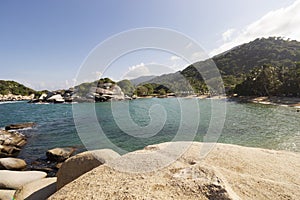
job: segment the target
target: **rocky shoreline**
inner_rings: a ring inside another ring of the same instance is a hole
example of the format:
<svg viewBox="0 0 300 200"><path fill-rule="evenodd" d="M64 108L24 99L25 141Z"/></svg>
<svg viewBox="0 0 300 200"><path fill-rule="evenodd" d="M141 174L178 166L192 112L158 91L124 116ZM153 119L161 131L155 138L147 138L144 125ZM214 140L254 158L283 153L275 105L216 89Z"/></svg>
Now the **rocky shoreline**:
<svg viewBox="0 0 300 200"><path fill-rule="evenodd" d="M48 199L52 200L65 199L160 199L235 199L297 199L300 195L300 183L299 172L300 154L298 153L245 147L227 144L213 144L197 142L169 142L147 146L141 150L128 153L122 156L110 149L102 149L83 152L75 155L75 149L70 147L49 149L45 154L47 158L38 160L28 165L23 159L16 158L17 154L2 154L0 161L0 199L4 200L19 199ZM22 128L35 127L35 123L24 123L6 126L5 130L0 130L0 141L2 146L18 145L20 141L25 141L21 144L26 144L26 137L18 132ZM208 147L213 147L205 158L201 153ZM178 154L178 150L184 154Z"/></svg>
<svg viewBox="0 0 300 200"><path fill-rule="evenodd" d="M35 95L33 94L29 96L15 95L11 94L5 95L0 94L0 102L11 101L29 101L33 99L34 99Z"/></svg>

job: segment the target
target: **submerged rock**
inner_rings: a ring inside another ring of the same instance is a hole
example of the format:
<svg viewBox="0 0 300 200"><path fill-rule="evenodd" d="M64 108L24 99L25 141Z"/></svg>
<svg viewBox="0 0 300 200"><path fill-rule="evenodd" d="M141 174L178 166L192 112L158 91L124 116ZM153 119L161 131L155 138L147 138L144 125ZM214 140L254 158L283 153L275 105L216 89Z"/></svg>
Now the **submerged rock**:
<svg viewBox="0 0 300 200"><path fill-rule="evenodd" d="M5 130L15 130L27 128L31 128L35 126L36 126L36 124L32 122L26 122L28 123L13 124L9 125L5 127Z"/></svg>
<svg viewBox="0 0 300 200"><path fill-rule="evenodd" d="M46 199L54 193L56 192L56 178L43 178L27 184L23 186L15 192L14 197L14 199L19 200L25 199L28 200L42 200Z"/></svg>
<svg viewBox="0 0 300 200"><path fill-rule="evenodd" d="M84 152L76 155L68 159L61 165L59 170L57 174L58 179L57 182L57 189L61 188L65 185L74 180L83 174L102 164L106 163L106 162L120 157L120 155L116 152L112 150L108 149L100 149L102 150L97 150Z"/></svg>
<svg viewBox="0 0 300 200"><path fill-rule="evenodd" d="M48 160L58 162L62 162L68 158L75 152L75 148L53 148L55 149L48 150L46 153L46 155Z"/></svg>
<svg viewBox="0 0 300 200"><path fill-rule="evenodd" d="M44 172L36 171L16 171L4 170L0 170L0 189L19 189L24 185L31 182L35 181L39 179L45 178L48 175Z"/></svg>
<svg viewBox="0 0 300 200"><path fill-rule="evenodd" d="M1 169L12 170L20 170L25 169L27 165L25 161L21 159L15 158L0 158L0 171Z"/></svg>

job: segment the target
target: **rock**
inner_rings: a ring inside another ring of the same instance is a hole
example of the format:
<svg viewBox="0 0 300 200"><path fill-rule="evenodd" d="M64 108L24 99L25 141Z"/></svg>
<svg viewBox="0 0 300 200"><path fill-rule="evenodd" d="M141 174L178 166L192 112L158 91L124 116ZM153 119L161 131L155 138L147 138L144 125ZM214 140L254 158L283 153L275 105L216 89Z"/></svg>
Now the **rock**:
<svg viewBox="0 0 300 200"><path fill-rule="evenodd" d="M25 168L27 167L25 166L27 166L25 161L21 159L15 158L0 158L0 169L15 170L21 170Z"/></svg>
<svg viewBox="0 0 300 200"><path fill-rule="evenodd" d="M22 187L24 185L31 182L35 181L39 179L45 178L48 175L44 172L36 171L16 171L4 170L0 170L0 190L1 188L6 189L18 189Z"/></svg>
<svg viewBox="0 0 300 200"><path fill-rule="evenodd" d="M56 192L56 178L44 178L27 184L23 186L15 192L14 199L19 200L25 199L28 200L42 200L46 199L54 193Z"/></svg>
<svg viewBox="0 0 300 200"><path fill-rule="evenodd" d="M36 126L36 124L32 122L28 122L28 123L12 124L5 127L5 130L14 130L27 128L31 128L35 126Z"/></svg>
<svg viewBox="0 0 300 200"><path fill-rule="evenodd" d="M43 99L44 101L47 96L47 94L46 93L42 93L44 94L40 94L42 95L37 99L43 101Z"/></svg>
<svg viewBox="0 0 300 200"><path fill-rule="evenodd" d="M64 98L60 95L62 94L56 94L47 99L48 102L60 103L64 103Z"/></svg>
<svg viewBox="0 0 300 200"><path fill-rule="evenodd" d="M16 190L8 190L0 189L0 200L13 200L14 195Z"/></svg>
<svg viewBox="0 0 300 200"><path fill-rule="evenodd" d="M50 200L65 199L141 199L187 199L191 200L214 199L299 199L300 193L300 170L299 166L300 160L300 154L291 152L277 151L245 147L235 145L192 142L176 142L172 143L164 143L145 148L145 149L129 153L100 166L84 174L62 188L49 198ZM170 164L163 167L160 163L163 163L171 157ZM203 154L206 150L210 150L209 154L203 158ZM172 157L177 154L178 149L184 150L178 156Z"/></svg>
<svg viewBox="0 0 300 200"><path fill-rule="evenodd" d="M51 161L61 162L67 159L68 158L74 153L75 149L73 148L53 148L55 149L48 150L46 153L47 159Z"/></svg>
<svg viewBox="0 0 300 200"><path fill-rule="evenodd" d="M57 184L57 189L61 188L65 185L74 180L83 174L91 170L96 167L116 158L120 157L120 155L116 152L112 150L108 149L100 149L102 150L97 150L84 152L76 155L68 159L61 165L59 170L57 174L58 179Z"/></svg>
<svg viewBox="0 0 300 200"><path fill-rule="evenodd" d="M20 151L22 149L19 149L25 145L27 141L26 137L22 134L17 132L10 132L2 130L0 130L0 157L16 157Z"/></svg>

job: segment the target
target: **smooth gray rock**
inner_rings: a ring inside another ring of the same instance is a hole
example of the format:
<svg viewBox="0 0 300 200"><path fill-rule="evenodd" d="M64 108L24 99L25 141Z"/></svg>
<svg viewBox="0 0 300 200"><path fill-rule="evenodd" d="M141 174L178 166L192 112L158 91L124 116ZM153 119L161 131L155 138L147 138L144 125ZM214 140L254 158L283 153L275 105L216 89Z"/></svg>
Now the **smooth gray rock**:
<svg viewBox="0 0 300 200"><path fill-rule="evenodd" d="M23 186L15 192L14 198L17 200L25 199L28 200L44 200L56 192L56 182L57 178L55 177L53 178L45 178L37 180L33 182L31 182Z"/></svg>
<svg viewBox="0 0 300 200"><path fill-rule="evenodd" d="M21 159L15 158L0 158L0 169L15 170L21 170L25 168L26 168L27 165L25 161Z"/></svg>
<svg viewBox="0 0 300 200"><path fill-rule="evenodd" d="M24 185L31 182L35 181L39 179L45 178L48 175L44 172L36 171L16 171L4 170L0 170L0 189L18 189L22 187Z"/></svg>

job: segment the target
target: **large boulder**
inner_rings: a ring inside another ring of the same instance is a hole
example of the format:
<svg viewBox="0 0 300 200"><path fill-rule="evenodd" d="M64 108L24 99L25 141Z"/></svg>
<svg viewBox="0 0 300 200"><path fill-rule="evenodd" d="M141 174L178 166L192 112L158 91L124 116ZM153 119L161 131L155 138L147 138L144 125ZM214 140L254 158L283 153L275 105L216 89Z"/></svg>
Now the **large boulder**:
<svg viewBox="0 0 300 200"><path fill-rule="evenodd" d="M64 103L65 101L61 94L56 94L52 96L47 99L48 102L60 103Z"/></svg>
<svg viewBox="0 0 300 200"><path fill-rule="evenodd" d="M39 179L45 178L48 175L44 172L36 171L16 171L4 170L0 170L0 189L18 189L22 187L24 185L31 182L35 181Z"/></svg>
<svg viewBox="0 0 300 200"><path fill-rule="evenodd" d="M11 124L5 127L6 130L14 130L27 128L31 128L37 125L36 124L36 123L31 122L27 122L27 123Z"/></svg>
<svg viewBox="0 0 300 200"><path fill-rule="evenodd" d="M3 170L1 169L12 170L21 170L25 168L26 168L27 165L25 161L21 159L15 158L0 158L0 169Z"/></svg>
<svg viewBox="0 0 300 200"><path fill-rule="evenodd" d="M0 200L13 200L14 196L16 190L0 189Z"/></svg>
<svg viewBox="0 0 300 200"><path fill-rule="evenodd" d="M46 199L54 193L56 192L56 182L57 178L55 177L53 178L45 178L37 180L33 182L31 182L23 186L15 192L14 197L14 199L19 200L24 200L22 199L31 200L42 200Z"/></svg>
<svg viewBox="0 0 300 200"><path fill-rule="evenodd" d="M69 148L70 147L66 148L55 148L47 151L46 154L48 160L58 162L62 162L68 158L73 154L75 150L74 148Z"/></svg>
<svg viewBox="0 0 300 200"><path fill-rule="evenodd" d="M150 146L142 150L126 154L103 165L99 166L76 179L62 188L49 198L51 200L64 199L68 200L83 199L188 199L192 200L211 199L299 199L300 193L300 170L299 166L300 160L300 154L291 152L277 151L223 144L218 144L191 142L177 142L173 143L166 143Z"/></svg>
<svg viewBox="0 0 300 200"><path fill-rule="evenodd" d="M61 188L65 185L74 180L83 174L91 170L96 167L105 163L109 161L120 157L120 155L116 152L112 150L108 149L100 149L102 150L97 150L84 152L76 155L66 160L61 166L57 174L58 179L57 184L57 189Z"/></svg>

